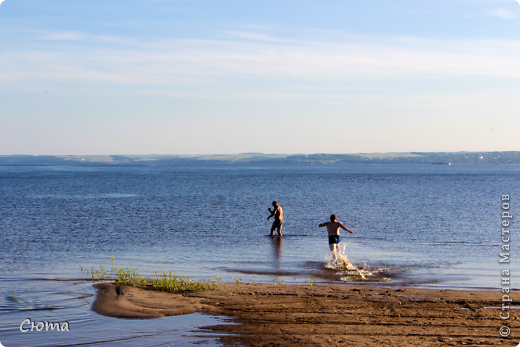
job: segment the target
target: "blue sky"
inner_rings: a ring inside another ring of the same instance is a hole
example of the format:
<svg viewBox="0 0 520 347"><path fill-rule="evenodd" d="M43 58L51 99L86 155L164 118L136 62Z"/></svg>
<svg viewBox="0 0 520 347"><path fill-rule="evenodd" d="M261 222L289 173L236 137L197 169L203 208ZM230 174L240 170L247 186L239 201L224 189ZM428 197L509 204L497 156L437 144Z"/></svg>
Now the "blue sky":
<svg viewBox="0 0 520 347"><path fill-rule="evenodd" d="M0 154L199 154L253 152L276 153L326 153L520 150L520 3L514 0L358 1L232 1L186 0L66 1L4 0L0 5Z"/></svg>

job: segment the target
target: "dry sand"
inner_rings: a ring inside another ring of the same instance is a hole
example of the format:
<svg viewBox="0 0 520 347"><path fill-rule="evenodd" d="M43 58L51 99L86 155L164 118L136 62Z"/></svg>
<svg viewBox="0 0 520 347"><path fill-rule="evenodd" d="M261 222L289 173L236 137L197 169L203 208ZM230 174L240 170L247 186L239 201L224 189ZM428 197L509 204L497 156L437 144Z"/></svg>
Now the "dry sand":
<svg viewBox="0 0 520 347"><path fill-rule="evenodd" d="M509 310L511 317L507 320L499 320L500 310L487 308L500 306L502 295L499 291L472 291L409 289L394 289L370 287L289 285L279 284L220 284L217 290L202 291L196 293L174 294L103 283L96 285L97 297L92 310L107 316L131 318L149 318L200 312L215 315L232 317L237 324L225 324L202 328L211 332L222 334L220 341L225 345L252 346L475 346L517 346L520 341L520 323L518 319L518 310ZM507 338L500 338L499 328L504 325L511 326L511 335Z"/></svg>

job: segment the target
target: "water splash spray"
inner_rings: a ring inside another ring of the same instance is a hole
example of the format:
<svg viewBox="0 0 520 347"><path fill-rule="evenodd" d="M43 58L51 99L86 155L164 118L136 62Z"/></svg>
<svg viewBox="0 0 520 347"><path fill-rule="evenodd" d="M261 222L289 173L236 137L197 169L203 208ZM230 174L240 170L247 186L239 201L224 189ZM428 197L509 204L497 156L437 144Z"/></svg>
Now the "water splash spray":
<svg viewBox="0 0 520 347"><path fill-rule="evenodd" d="M366 265L362 270L351 263L350 263L345 253L346 243L340 243L340 251L338 255L337 253L335 261L332 256L328 255L326 258L326 266L335 270L339 270L340 273L346 271L347 276L359 276L362 280L366 280L366 276L373 274L367 270ZM345 280L344 278L341 279Z"/></svg>

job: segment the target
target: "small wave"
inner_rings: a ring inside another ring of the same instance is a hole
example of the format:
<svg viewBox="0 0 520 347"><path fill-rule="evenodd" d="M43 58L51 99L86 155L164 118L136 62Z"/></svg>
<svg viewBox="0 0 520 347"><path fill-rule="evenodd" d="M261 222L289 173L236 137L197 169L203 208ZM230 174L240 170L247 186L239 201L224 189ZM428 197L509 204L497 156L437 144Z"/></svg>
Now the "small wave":
<svg viewBox="0 0 520 347"><path fill-rule="evenodd" d="M134 197L137 195L131 194L127 194L114 193L110 194L104 194L100 197L105 198L123 198L130 197Z"/></svg>
<svg viewBox="0 0 520 347"><path fill-rule="evenodd" d="M47 194L43 195L39 194L32 194L27 196L27 198L36 199L93 199L116 198L123 198L134 197L137 195L133 194L113 193L106 194L95 194L77 195L55 194Z"/></svg>

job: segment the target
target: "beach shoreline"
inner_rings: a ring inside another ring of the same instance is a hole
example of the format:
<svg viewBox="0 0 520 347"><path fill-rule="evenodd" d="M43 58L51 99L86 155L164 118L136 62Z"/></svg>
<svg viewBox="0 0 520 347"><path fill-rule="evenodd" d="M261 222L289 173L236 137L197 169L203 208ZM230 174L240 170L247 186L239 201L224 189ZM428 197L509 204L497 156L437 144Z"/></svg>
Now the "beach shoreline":
<svg viewBox="0 0 520 347"><path fill-rule="evenodd" d="M217 289L191 293L175 294L107 283L94 284L98 294L92 308L95 312L107 316L121 318L154 318L199 312L211 315L229 317L238 324L227 324L203 327L203 330L221 335L220 342L225 345L268 346L274 345L293 346L335 345L342 346L453 346L464 345L493 346L497 345L515 346L520 337L520 325L517 310L509 309L510 318L506 321L499 318L502 294L497 291L469 291L465 290L404 288L397 289L371 286L297 285L254 283L218 284ZM499 330L504 324L510 327L511 335L506 338L500 336Z"/></svg>

